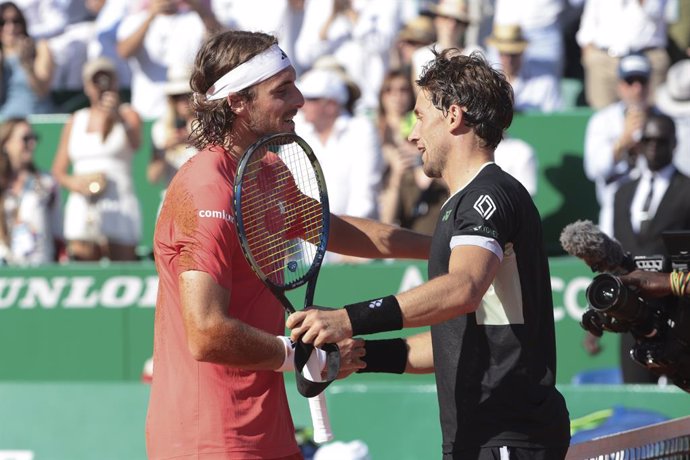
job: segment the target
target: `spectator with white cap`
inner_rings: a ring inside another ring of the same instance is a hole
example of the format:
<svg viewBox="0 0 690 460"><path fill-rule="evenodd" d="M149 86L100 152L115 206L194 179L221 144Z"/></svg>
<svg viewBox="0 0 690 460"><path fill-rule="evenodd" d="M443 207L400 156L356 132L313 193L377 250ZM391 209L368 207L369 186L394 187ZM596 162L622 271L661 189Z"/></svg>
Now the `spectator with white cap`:
<svg viewBox="0 0 690 460"><path fill-rule="evenodd" d="M521 27L516 24L501 24L495 23L492 34L487 38L487 45L498 52L500 65L507 79L513 88L514 94L514 109L519 112L526 111L539 111L548 112L559 110L562 105L559 82L555 77L553 73L544 71L545 68L531 64L525 60L525 51L530 43L523 36Z"/></svg>
<svg viewBox="0 0 690 460"><path fill-rule="evenodd" d="M676 63L669 68L665 83L657 88L656 97L656 103L660 110L673 118L676 126L677 145L674 157L674 164L685 176L690 176L690 59L684 59Z"/></svg>
<svg viewBox="0 0 690 460"><path fill-rule="evenodd" d="M189 159L197 153L197 149L189 143L189 137L192 131L192 122L195 117L190 105L191 90L189 82L191 75L191 69L185 66L170 68L168 81L164 88L167 98L167 109L165 114L154 122L151 129L152 145L152 156L147 168L147 179L153 183L162 182L165 186L161 194L161 204L168 185L179 168Z"/></svg>
<svg viewBox="0 0 690 460"><path fill-rule="evenodd" d="M377 196L382 173L382 167L379 138L373 123L365 116L353 116L343 109L349 97L346 84L338 74L332 70L314 69L305 73L297 84L305 99L296 131L311 146L320 162L324 173L329 193L330 211L335 214L344 214L357 217L377 218Z"/></svg>

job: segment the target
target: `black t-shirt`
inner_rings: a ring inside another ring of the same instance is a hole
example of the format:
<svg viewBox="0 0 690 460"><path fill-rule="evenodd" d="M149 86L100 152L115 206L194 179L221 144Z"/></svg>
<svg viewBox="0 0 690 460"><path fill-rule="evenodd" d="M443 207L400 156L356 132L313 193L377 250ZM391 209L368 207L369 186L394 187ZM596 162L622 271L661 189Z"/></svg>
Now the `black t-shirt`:
<svg viewBox="0 0 690 460"><path fill-rule="evenodd" d="M475 312L432 326L433 351L441 419L444 453L457 453L470 448L503 446L528 447L565 446L569 441L569 417L564 398L555 388L556 358L554 323L548 260L544 251L540 216L529 194L520 183L493 163L487 163L468 185L450 197L441 210L432 242L429 263L429 279L446 274L452 248L459 244L479 245L502 257L501 266L482 303Z"/></svg>

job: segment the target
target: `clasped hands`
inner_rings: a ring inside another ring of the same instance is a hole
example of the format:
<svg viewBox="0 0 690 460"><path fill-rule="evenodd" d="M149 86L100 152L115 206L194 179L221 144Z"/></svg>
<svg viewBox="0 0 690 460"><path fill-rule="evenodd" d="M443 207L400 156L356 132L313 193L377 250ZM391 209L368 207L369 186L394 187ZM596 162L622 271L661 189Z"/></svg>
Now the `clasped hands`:
<svg viewBox="0 0 690 460"><path fill-rule="evenodd" d="M309 343L318 348L328 343L334 343L339 346L341 357L341 367L337 378L343 378L367 366L361 358L365 355L364 339L352 339L352 329L347 312L343 309L333 309L322 307L312 306L304 310L293 313L287 318L286 326L291 330L290 338L295 342L301 339L305 343Z"/></svg>

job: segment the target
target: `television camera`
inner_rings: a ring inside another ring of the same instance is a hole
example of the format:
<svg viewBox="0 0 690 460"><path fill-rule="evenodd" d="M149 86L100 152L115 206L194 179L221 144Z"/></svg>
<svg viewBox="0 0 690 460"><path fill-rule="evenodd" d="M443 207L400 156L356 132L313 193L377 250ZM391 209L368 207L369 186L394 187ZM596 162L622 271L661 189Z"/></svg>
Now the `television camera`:
<svg viewBox="0 0 690 460"><path fill-rule="evenodd" d="M590 308L583 314L581 324L584 329L597 336L601 336L605 330L616 333L631 332L635 340L635 344L630 351L630 355L633 360L658 375L664 375L677 386L685 391L690 393L690 297L667 296L662 298L645 298L636 288L624 285L619 277L611 273L601 273L595 277L587 289L586 295ZM687 272L690 265L690 231L664 232L663 239L669 256L640 256L631 258L636 269L666 273L676 270Z"/></svg>

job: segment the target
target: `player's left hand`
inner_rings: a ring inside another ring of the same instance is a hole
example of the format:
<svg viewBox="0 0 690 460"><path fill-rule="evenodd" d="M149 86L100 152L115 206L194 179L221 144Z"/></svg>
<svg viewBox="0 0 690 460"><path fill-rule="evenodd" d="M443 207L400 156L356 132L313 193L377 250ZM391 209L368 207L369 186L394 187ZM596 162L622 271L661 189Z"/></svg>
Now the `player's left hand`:
<svg viewBox="0 0 690 460"><path fill-rule="evenodd" d="M306 343L311 343L318 348L328 343L337 343L352 336L352 330L348 314L345 309L339 309L333 310L320 307L308 307L310 308L291 314L287 319L286 325L291 331L291 339L296 342L300 339Z"/></svg>
<svg viewBox="0 0 690 460"><path fill-rule="evenodd" d="M366 355L365 345L365 341L361 339L352 339L348 338L337 343L341 355L340 362L340 370L336 379L342 379L347 377L358 370L366 367L366 363L361 358Z"/></svg>

